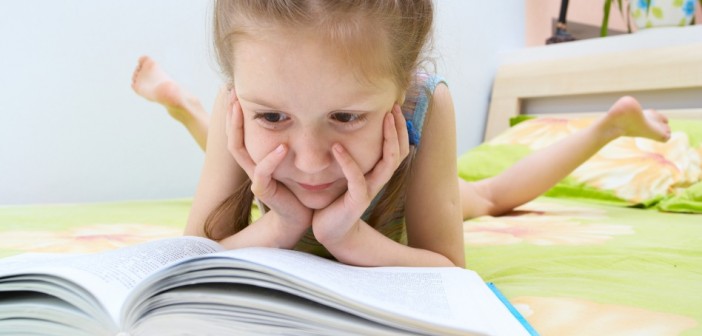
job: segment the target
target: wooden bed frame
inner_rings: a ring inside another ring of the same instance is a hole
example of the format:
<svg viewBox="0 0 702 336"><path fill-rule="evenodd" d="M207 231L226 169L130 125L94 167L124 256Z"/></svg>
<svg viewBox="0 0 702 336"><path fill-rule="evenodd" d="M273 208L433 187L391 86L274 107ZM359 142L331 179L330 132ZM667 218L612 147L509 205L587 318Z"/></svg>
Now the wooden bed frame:
<svg viewBox="0 0 702 336"><path fill-rule="evenodd" d="M553 60L507 64L500 67L494 81L484 140L489 140L509 127L509 119L520 114L543 115L526 111L528 105L551 100L556 104L580 99L584 100L601 95L617 96L632 95L636 97L684 91L689 96L702 100L702 43L694 42L689 44L651 49L643 49ZM702 119L702 104L680 108L654 107L670 118ZM578 117L603 112L606 108L576 112ZM549 113L550 116L574 116L572 112L565 113Z"/></svg>

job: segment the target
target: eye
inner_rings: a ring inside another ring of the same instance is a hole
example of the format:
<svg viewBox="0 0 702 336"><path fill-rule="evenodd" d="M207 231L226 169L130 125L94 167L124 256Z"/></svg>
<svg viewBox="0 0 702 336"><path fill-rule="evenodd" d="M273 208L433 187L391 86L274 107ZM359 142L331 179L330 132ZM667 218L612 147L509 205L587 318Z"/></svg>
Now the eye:
<svg viewBox="0 0 702 336"><path fill-rule="evenodd" d="M264 128L272 130L280 130L289 125L290 117L283 113L277 112L255 112L253 118L260 125Z"/></svg>
<svg viewBox="0 0 702 336"><path fill-rule="evenodd" d="M349 113L343 112L339 112L331 115L331 118L336 121L342 123L351 123L363 120L364 116L359 114Z"/></svg>
<svg viewBox="0 0 702 336"><path fill-rule="evenodd" d="M261 113L257 113L254 115L254 119L260 119L268 123L278 123L284 121L288 119L288 117L281 113L273 112L265 112Z"/></svg>

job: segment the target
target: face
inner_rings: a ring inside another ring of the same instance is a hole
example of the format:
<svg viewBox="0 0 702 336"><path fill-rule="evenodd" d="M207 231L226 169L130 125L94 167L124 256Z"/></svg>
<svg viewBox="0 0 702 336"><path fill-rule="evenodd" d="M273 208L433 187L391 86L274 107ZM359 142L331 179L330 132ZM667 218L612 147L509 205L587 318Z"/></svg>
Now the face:
<svg viewBox="0 0 702 336"><path fill-rule="evenodd" d="M313 37L303 36L290 36L283 33L269 32L255 38L245 38L237 42L234 69L235 77L234 87L244 114L245 145L253 160L258 163L279 145L286 144L289 152L273 173L273 178L284 184L306 207L313 209L323 209L347 190L347 181L338 163L331 152L332 145L339 143L346 149L364 173L368 173L381 158L383 138L383 120L397 99L397 88L390 78L377 78L371 82L359 81L356 73L326 46Z"/></svg>

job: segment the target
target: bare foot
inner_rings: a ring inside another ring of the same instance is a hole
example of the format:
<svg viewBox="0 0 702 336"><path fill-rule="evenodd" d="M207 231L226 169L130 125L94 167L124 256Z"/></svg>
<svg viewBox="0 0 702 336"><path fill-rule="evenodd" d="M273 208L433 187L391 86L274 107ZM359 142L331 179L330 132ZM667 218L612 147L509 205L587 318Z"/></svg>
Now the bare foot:
<svg viewBox="0 0 702 336"><path fill-rule="evenodd" d="M147 56L141 56L132 77L132 88L139 95L150 101L156 102L165 107L172 117L183 124L188 130L201 149L205 150L208 131L208 114L200 102L198 98L190 94L184 90L164 71L160 67L154 60Z"/></svg>
<svg viewBox="0 0 702 336"><path fill-rule="evenodd" d="M133 74L131 86L136 93L150 101L158 103L164 106L172 117L177 120L184 123L191 119L193 112L186 107L187 103L185 94L178 84L164 71L160 67L154 60L147 56L143 56L139 58L138 64Z"/></svg>
<svg viewBox="0 0 702 336"><path fill-rule="evenodd" d="M616 101L610 109L602 122L606 125L609 125L619 136L642 137L658 141L667 141L670 137L671 133L667 117L651 109L647 110L643 110L639 103L635 98L628 96L624 96Z"/></svg>

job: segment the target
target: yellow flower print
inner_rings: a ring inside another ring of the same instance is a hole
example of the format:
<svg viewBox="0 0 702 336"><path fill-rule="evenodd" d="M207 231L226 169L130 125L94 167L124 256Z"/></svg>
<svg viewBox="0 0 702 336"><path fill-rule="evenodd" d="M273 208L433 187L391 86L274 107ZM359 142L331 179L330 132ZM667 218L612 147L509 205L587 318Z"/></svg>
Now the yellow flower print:
<svg viewBox="0 0 702 336"><path fill-rule="evenodd" d="M574 219L591 219L604 218L607 216L607 212L603 209L592 207L561 203L555 202L551 202L543 198L538 198L540 199L533 200L518 207L514 210L513 214L531 214L536 215L559 216Z"/></svg>
<svg viewBox="0 0 702 336"><path fill-rule="evenodd" d="M522 122L489 142L492 145L510 144L512 145L516 144L529 146L533 150L546 147L570 135L592 123L594 119L590 118L567 119L563 118L539 118Z"/></svg>
<svg viewBox="0 0 702 336"><path fill-rule="evenodd" d="M695 327L697 323L694 319L684 316L621 305L601 304L586 300L573 298L543 297L517 297L510 301L539 333L544 336L555 335L568 335L572 336L589 335L608 335L629 336L652 335L662 336L671 335L678 335L685 331Z"/></svg>
<svg viewBox="0 0 702 336"><path fill-rule="evenodd" d="M702 175L700 155L696 150L690 148L687 135L680 132L674 132L668 142L663 143L641 138L621 138L614 141L605 147L592 158L576 169L571 175L577 181L600 189L611 190L620 198L628 200L634 204L672 193L674 188L688 186L699 180Z"/></svg>
<svg viewBox="0 0 702 336"><path fill-rule="evenodd" d="M617 235L633 234L633 230L630 226L618 225L582 223L582 220L592 221L607 218L607 210L590 207L586 207L541 199L536 199L517 208L509 215L497 217L484 216L464 222L464 239L466 244L477 245L505 245L523 243L538 245L582 245L601 244Z"/></svg>
<svg viewBox="0 0 702 336"><path fill-rule="evenodd" d="M464 239L466 244L475 245L505 245L523 243L545 246L552 245L584 245L601 244L617 235L633 234L633 230L630 226L620 225L594 224L583 224L566 216L553 216L525 215L521 216L483 217L464 222Z"/></svg>
<svg viewBox="0 0 702 336"><path fill-rule="evenodd" d="M173 227L137 224L96 224L68 229L63 231L10 231L0 232L0 248L29 252L62 253L90 253L113 249L157 239L182 235L182 230Z"/></svg>

